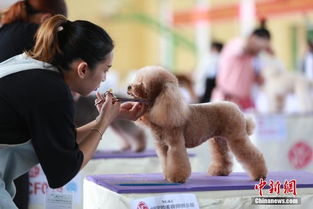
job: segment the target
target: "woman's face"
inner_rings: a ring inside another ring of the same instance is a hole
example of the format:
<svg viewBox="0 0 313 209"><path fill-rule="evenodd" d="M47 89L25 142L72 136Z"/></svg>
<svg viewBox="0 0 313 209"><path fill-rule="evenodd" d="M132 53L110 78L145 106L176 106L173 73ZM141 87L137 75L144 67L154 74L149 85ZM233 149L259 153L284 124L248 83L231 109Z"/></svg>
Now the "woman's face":
<svg viewBox="0 0 313 209"><path fill-rule="evenodd" d="M106 75L109 69L112 65L113 58L113 54L112 52L107 55L105 60L96 65L95 70L94 68L91 72L88 68L89 72L84 83L84 87L79 93L82 95L87 95L93 91L98 89L100 85L101 82L106 80Z"/></svg>

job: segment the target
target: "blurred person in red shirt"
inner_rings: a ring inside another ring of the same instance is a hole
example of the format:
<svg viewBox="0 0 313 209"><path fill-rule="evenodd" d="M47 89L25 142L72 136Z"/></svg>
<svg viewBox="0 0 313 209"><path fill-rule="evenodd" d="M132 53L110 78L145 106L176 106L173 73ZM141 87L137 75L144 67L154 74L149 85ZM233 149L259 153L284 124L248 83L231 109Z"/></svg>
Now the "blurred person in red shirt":
<svg viewBox="0 0 313 209"><path fill-rule="evenodd" d="M269 48L270 48L270 42L271 36L269 31L262 27L257 29L256 29L245 39L237 38L229 42L223 49L220 57L219 66L219 71L217 75L217 79L216 88L213 90L212 101L216 101L225 100L237 103L242 110L246 110L254 107L254 104L251 93L252 88L255 83L261 84L263 80L259 72L259 68L257 66L257 57L260 52Z"/></svg>

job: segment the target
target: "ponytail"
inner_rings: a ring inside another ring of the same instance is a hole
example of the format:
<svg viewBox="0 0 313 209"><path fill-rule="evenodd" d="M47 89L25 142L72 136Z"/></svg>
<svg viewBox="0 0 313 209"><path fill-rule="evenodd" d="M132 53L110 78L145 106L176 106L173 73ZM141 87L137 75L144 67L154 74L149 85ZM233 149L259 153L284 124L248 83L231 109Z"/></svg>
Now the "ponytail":
<svg viewBox="0 0 313 209"><path fill-rule="evenodd" d="M55 15L44 22L39 28L35 36L36 40L34 48L30 51L27 52L27 55L38 60L50 63L62 71L66 71L70 69L71 63L75 60L80 59L86 62L91 70L101 61L105 60L107 55L113 50L114 46L112 39L103 29L96 25L87 21L80 20L72 22L68 20L62 15Z"/></svg>
<svg viewBox="0 0 313 209"><path fill-rule="evenodd" d="M265 18L262 18L260 21L260 27L256 29L252 32L252 36L253 35L257 36L261 38L270 40L271 39L271 35L269 31L269 30L266 29L266 24L267 22Z"/></svg>
<svg viewBox="0 0 313 209"><path fill-rule="evenodd" d="M30 57L46 62L51 63L56 55L58 54L62 54L62 52L59 45L58 34L60 32L65 28L61 25L64 25L67 21L67 20L64 16L60 15L57 15L52 18L51 18L43 23L40 28L35 35L36 41L35 45L32 51L27 52Z"/></svg>
<svg viewBox="0 0 313 209"><path fill-rule="evenodd" d="M266 18L261 18L260 21L260 28L262 29L266 29L267 27L266 23L267 25L267 21Z"/></svg>
<svg viewBox="0 0 313 209"><path fill-rule="evenodd" d="M29 16L26 10L25 1L19 1L14 4L7 10L2 14L1 23L2 25L10 23L17 21L29 21Z"/></svg>

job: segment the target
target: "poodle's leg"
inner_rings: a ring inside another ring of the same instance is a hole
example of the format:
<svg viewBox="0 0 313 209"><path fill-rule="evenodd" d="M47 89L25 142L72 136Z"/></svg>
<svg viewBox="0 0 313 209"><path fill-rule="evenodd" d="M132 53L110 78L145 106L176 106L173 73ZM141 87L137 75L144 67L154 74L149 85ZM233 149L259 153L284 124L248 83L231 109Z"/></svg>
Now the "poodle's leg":
<svg viewBox="0 0 313 209"><path fill-rule="evenodd" d="M285 104L285 100L284 96L275 94L268 94L268 107L269 107L268 109L270 113L278 113L283 111Z"/></svg>
<svg viewBox="0 0 313 209"><path fill-rule="evenodd" d="M131 143L129 141L128 137L123 130L120 125L117 121L115 121L111 123L111 127L114 131L115 133L119 135L118 139L120 140L120 144L121 150L126 151L126 150L130 150L131 148Z"/></svg>
<svg viewBox="0 0 313 209"><path fill-rule="evenodd" d="M226 142L226 140L220 137L214 137L216 138L209 139L209 145L211 149L212 153L212 161L209 167L208 171L209 175L216 176L227 176L232 170L232 157L230 153L230 151Z"/></svg>
<svg viewBox="0 0 313 209"><path fill-rule="evenodd" d="M265 179L267 175L267 169L266 165L265 160L262 153L260 152L250 140L248 136L244 136L241 138L227 138L227 142L231 151L232 151L236 158L243 166L248 172L251 177L255 180L259 180L261 178Z"/></svg>
<svg viewBox="0 0 313 209"><path fill-rule="evenodd" d="M303 113L312 112L313 110L313 102L312 97L310 91L309 83L307 81L303 81L301 82L297 82L296 88L295 89L295 93L298 99L299 103L299 111Z"/></svg>
<svg viewBox="0 0 313 209"><path fill-rule="evenodd" d="M146 136L144 132L144 129L139 126L138 126L132 121L123 120L119 120L111 123L111 126L114 131L120 136L119 139L121 140L121 144L122 150L127 150L132 149L132 151L139 152L143 151L146 147Z"/></svg>
<svg viewBox="0 0 313 209"><path fill-rule="evenodd" d="M175 130L175 129L167 133L165 137L167 142L169 146L167 154L167 166L166 179L170 182L176 182L181 183L185 182L188 177L190 176L191 172L191 168L189 160L187 151L185 145L185 140L183 134L181 130Z"/></svg>
<svg viewBox="0 0 313 209"><path fill-rule="evenodd" d="M286 99L285 97L287 96L281 95L276 95L275 100L276 98L277 103L276 106L277 104L276 109L276 113L281 112L279 113L283 112L285 105Z"/></svg>
<svg viewBox="0 0 313 209"><path fill-rule="evenodd" d="M163 173L165 177L166 180L167 178L167 158L168 146L163 143L162 143L158 141L155 143L156 149L156 150L158 157L160 160L162 168Z"/></svg>
<svg viewBox="0 0 313 209"><path fill-rule="evenodd" d="M146 135L144 131L145 130L138 130L138 132L134 134L133 138L132 136L133 146L133 150L136 152L141 152L145 150L147 145L147 142Z"/></svg>

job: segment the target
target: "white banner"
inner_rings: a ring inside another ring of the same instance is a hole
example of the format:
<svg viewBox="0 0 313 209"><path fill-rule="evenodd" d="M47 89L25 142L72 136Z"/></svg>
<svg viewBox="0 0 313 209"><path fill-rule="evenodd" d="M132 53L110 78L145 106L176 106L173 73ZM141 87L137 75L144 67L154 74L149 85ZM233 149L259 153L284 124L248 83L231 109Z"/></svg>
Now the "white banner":
<svg viewBox="0 0 313 209"><path fill-rule="evenodd" d="M80 173L75 176L71 181L62 187L55 189L49 189L48 183L43 171L40 165L36 165L29 171L30 180L29 187L30 185L29 191L30 193L29 206L31 209L33 205L41 206L40 208L44 208L46 196L48 190L55 194L72 194L73 198L73 204L81 204L82 200L81 201L82 195L82 177ZM52 200L52 196L49 198Z"/></svg>
<svg viewBox="0 0 313 209"><path fill-rule="evenodd" d="M73 196L72 193L65 194L61 193L53 192L47 192L46 194L45 209L72 209Z"/></svg>
<svg viewBox="0 0 313 209"><path fill-rule="evenodd" d="M256 134L253 136L253 140L256 145L261 151L266 159L269 170L273 171L278 170L304 170L313 172L313 114L285 114L283 115L261 115L256 116L257 126Z"/></svg>
<svg viewBox="0 0 313 209"><path fill-rule="evenodd" d="M131 204L131 209L159 209L164 208L164 209L168 208L171 209L199 209L199 205L196 196L193 194L186 194L180 193L182 194L171 194L144 198L138 199L133 200Z"/></svg>

